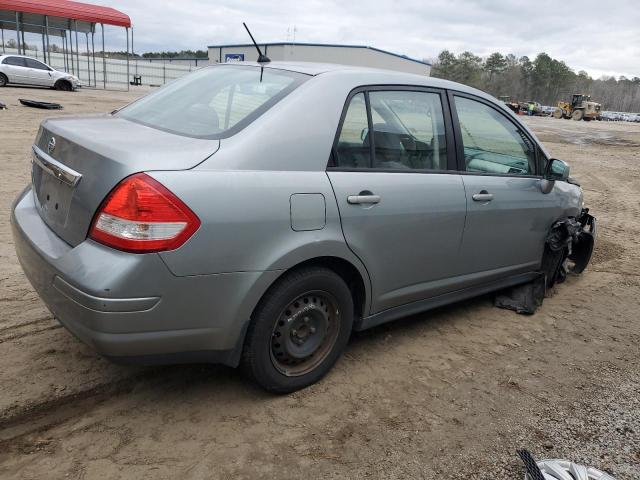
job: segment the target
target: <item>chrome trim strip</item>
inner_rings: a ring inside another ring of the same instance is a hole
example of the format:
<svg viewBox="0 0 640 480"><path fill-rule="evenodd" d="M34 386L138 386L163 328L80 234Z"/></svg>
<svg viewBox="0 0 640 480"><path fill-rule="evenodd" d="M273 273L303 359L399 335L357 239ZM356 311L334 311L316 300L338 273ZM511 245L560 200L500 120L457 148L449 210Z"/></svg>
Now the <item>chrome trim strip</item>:
<svg viewBox="0 0 640 480"><path fill-rule="evenodd" d="M35 145L31 146L33 151L32 161L41 167L46 172L71 187L75 187L82 178L82 174L81 174L59 162L48 155Z"/></svg>

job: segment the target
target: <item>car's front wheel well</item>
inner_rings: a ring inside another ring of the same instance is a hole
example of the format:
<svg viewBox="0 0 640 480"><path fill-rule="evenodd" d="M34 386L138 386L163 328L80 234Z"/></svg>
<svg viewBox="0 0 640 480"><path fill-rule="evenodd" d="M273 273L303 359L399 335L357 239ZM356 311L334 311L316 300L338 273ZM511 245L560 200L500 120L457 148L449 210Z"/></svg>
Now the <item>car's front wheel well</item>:
<svg viewBox="0 0 640 480"><path fill-rule="evenodd" d="M68 91L72 91L73 87L70 81L65 79L60 79L55 82L54 87L57 90Z"/></svg>

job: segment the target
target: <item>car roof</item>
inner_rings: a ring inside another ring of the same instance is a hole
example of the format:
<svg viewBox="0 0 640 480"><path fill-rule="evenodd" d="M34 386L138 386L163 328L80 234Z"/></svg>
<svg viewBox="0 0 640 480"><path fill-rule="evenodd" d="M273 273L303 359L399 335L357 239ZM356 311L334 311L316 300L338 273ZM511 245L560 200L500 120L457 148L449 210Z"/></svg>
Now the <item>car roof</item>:
<svg viewBox="0 0 640 480"><path fill-rule="evenodd" d="M0 54L0 58L11 57L29 58L35 60L40 61L38 62L44 63L43 61L37 58L29 56L17 54L2 54L1 56Z"/></svg>
<svg viewBox="0 0 640 480"><path fill-rule="evenodd" d="M290 71L313 76L321 76L327 74L338 74L346 78L350 77L357 78L359 82L365 77L370 77L372 81L363 84L380 84L429 87L453 90L464 92L488 99L494 102L499 102L494 97L478 89L462 84L447 80L431 77L427 75L414 74L392 70L368 67L339 64L307 62L289 62L273 61L268 63L248 62L233 62L217 64L213 66L232 65L260 67Z"/></svg>
<svg viewBox="0 0 640 480"><path fill-rule="evenodd" d="M504 103L484 91L462 84L425 75L414 74L389 70L339 64L304 62L281 62L277 61L268 63L246 62L233 62L221 64L214 64L212 68L231 65L258 67L291 71L313 76L318 78L339 76L341 80L348 84L353 88L370 85L414 86L443 89L469 94L487 100L503 111L506 115L510 116L535 139L545 155L550 158L549 153L537 138L534 132L515 115Z"/></svg>

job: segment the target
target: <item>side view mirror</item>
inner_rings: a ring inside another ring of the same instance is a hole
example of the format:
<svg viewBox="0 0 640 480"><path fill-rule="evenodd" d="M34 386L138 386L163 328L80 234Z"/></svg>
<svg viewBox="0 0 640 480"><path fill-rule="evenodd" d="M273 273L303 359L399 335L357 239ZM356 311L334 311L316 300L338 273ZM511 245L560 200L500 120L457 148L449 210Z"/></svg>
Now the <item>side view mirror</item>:
<svg viewBox="0 0 640 480"><path fill-rule="evenodd" d="M566 181L569 177L570 173L570 169L569 165L565 162L558 159L553 158L549 160L544 176L544 178L550 181Z"/></svg>

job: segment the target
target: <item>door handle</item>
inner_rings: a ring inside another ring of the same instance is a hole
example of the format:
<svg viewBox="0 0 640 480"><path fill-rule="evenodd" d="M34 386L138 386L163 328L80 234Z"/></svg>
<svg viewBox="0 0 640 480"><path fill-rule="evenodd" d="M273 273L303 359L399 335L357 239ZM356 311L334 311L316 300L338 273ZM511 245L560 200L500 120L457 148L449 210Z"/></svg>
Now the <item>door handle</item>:
<svg viewBox="0 0 640 480"><path fill-rule="evenodd" d="M493 200L493 194L488 193L486 190L483 190L478 193L472 195L472 199L475 201L480 202L487 202Z"/></svg>
<svg viewBox="0 0 640 480"><path fill-rule="evenodd" d="M363 192L359 195L351 195L347 197L347 202L350 204L376 204L380 202L381 198L379 195L375 195L370 193L366 194L362 194Z"/></svg>

